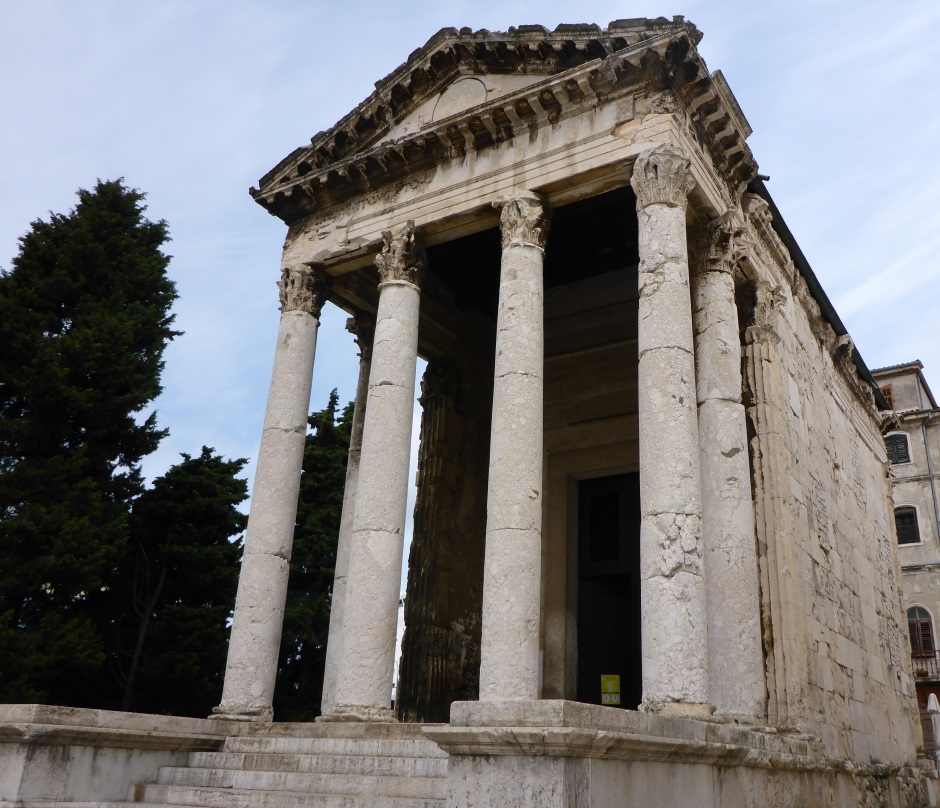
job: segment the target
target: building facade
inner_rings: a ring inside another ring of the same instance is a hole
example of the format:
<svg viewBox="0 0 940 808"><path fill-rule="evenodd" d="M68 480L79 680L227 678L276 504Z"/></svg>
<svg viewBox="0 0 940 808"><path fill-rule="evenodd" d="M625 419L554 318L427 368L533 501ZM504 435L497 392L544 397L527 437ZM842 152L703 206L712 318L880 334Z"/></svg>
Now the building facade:
<svg viewBox="0 0 940 808"><path fill-rule="evenodd" d="M886 424L885 442L892 473L894 512L905 607L911 639L912 667L914 671L919 710L922 716L925 738L929 747L937 747L927 712L927 699L931 693L940 694L936 621L940 615L940 517L938 510L938 491L940 487L940 409L924 376L922 362L916 361L872 371L893 412Z"/></svg>

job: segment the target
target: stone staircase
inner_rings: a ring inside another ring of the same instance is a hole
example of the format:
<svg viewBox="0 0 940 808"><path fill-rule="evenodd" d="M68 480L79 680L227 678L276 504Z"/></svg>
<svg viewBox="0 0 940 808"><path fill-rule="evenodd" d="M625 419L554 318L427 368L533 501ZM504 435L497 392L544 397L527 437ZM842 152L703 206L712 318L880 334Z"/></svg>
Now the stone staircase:
<svg viewBox="0 0 940 808"><path fill-rule="evenodd" d="M168 808L339 808L440 808L444 804L448 756L424 736L418 724L321 723L246 727L244 733L227 738L219 752L191 752L185 767L163 767L156 782L136 786L123 808L153 806Z"/></svg>

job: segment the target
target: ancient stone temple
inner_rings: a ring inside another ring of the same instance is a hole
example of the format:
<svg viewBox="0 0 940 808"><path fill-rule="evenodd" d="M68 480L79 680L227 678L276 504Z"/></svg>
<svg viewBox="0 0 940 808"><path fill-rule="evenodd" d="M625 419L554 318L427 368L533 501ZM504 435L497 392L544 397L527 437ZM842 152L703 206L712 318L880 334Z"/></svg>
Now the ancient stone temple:
<svg viewBox="0 0 940 808"><path fill-rule="evenodd" d="M696 49L702 34L679 17L491 32L444 29L376 86L376 91L337 124L285 158L251 191L257 202L287 225L279 287L282 312L222 698L214 719L175 729L192 752L131 792L140 801L187 805L588 806L923 806L935 804L932 769L922 760L879 413L887 405L771 198L746 141L752 130L720 72L709 72ZM271 725L275 676L320 310L327 299L347 311L362 354L337 562L321 719L316 725ZM391 704L417 357L424 357L419 472L397 702Z"/></svg>

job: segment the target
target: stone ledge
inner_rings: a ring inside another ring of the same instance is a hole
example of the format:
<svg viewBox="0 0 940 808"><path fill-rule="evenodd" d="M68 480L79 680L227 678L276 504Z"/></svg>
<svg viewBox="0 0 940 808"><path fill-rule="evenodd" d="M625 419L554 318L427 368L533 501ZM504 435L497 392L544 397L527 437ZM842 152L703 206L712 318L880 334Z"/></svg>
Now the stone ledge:
<svg viewBox="0 0 940 808"><path fill-rule="evenodd" d="M174 751L210 751L220 748L227 736L238 734L239 728L229 723L203 719L142 714L79 708L58 707L46 705L0 705L0 743L40 745L75 745L97 747Z"/></svg>
<svg viewBox="0 0 940 808"><path fill-rule="evenodd" d="M463 755L567 757L698 764L808 772L839 772L880 777L901 773L924 773L916 761L865 764L822 756L816 741L805 736L780 736L772 728L668 717L560 700L545 700L533 702L460 702L452 704L450 725L424 728L425 735L450 754Z"/></svg>

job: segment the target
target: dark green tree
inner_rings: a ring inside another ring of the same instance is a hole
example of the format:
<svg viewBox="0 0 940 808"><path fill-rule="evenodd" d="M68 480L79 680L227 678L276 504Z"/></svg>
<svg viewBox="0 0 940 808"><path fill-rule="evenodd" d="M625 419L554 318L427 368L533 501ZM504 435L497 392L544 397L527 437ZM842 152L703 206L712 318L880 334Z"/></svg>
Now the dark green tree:
<svg viewBox="0 0 940 808"><path fill-rule="evenodd" d="M97 610L117 566L126 553L130 501L142 491L139 460L154 450L165 433L156 427L155 413L141 418L142 411L159 393L163 350L175 333L170 308L177 294L166 273L169 257L160 249L169 239L166 223L144 219L143 195L117 180L78 192L79 202L70 213L32 222L9 271L0 272L0 633L0 701L39 700L75 705L92 703L107 653Z"/></svg>
<svg viewBox="0 0 940 808"><path fill-rule="evenodd" d="M204 717L219 702L227 652L227 626L234 604L241 548L235 539L243 532L247 519L237 508L247 497L247 483L237 477L247 462L243 459L227 461L205 446L198 458L183 454L183 461L159 478L134 502L130 525L130 551L119 581L114 582L115 649L111 661L121 694L119 709Z"/></svg>
<svg viewBox="0 0 940 808"><path fill-rule="evenodd" d="M338 393L332 390L326 409L312 413L308 420L312 430L306 438L302 478L299 497L274 705L276 719L284 721L310 721L319 714L337 542L341 516L353 407L351 402L338 414Z"/></svg>

